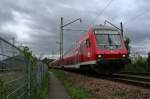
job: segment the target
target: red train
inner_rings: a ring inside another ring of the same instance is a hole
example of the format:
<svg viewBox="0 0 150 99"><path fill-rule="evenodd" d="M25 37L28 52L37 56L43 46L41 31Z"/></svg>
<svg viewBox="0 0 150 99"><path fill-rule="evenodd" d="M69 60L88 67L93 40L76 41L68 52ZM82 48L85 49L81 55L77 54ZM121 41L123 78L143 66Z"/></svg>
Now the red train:
<svg viewBox="0 0 150 99"><path fill-rule="evenodd" d="M125 43L121 31L113 27L108 26L104 25L98 25L91 28L84 34L81 37L72 48L73 49L68 50L64 55L62 60L58 59L50 63L50 67L51 66L59 68L65 68L82 69L86 68L91 69L105 73L112 73L120 71L124 66L124 65L129 63L130 61L128 57L128 51L125 45Z"/></svg>

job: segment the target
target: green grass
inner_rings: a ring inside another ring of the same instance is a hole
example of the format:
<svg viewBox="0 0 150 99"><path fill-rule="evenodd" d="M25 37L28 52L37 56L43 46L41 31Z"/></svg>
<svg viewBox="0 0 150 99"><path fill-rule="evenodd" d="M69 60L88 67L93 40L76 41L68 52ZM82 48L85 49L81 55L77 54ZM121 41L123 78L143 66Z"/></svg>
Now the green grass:
<svg viewBox="0 0 150 99"><path fill-rule="evenodd" d="M117 96L117 99L127 99L125 98L126 94L125 92L114 92L113 97L111 98L116 99Z"/></svg>
<svg viewBox="0 0 150 99"><path fill-rule="evenodd" d="M89 95L88 90L87 92L84 88L74 87L70 87L69 89L71 98L74 99L91 99Z"/></svg>
<svg viewBox="0 0 150 99"><path fill-rule="evenodd" d="M90 93L84 88L82 88L72 84L68 79L67 77L68 77L65 73L64 71L60 70L52 70L53 73L57 76L59 80L61 80L65 87L71 98L72 99L91 99Z"/></svg>

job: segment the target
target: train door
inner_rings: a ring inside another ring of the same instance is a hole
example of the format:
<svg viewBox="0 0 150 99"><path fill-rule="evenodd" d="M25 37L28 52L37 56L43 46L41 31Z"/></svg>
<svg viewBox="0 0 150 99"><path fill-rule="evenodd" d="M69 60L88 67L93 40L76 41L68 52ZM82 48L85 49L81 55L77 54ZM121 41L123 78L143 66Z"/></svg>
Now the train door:
<svg viewBox="0 0 150 99"><path fill-rule="evenodd" d="M85 39L82 44L84 45L82 45L83 49L83 56L82 54L83 58L83 60L82 58L83 62L87 61L87 54L86 56L87 52L87 48L86 43L86 39Z"/></svg>
<svg viewBox="0 0 150 99"><path fill-rule="evenodd" d="M87 59L85 60L91 60L92 56L92 52L90 39L88 37L86 40L86 57Z"/></svg>
<svg viewBox="0 0 150 99"><path fill-rule="evenodd" d="M76 56L76 64L78 64L78 47L75 52Z"/></svg>
<svg viewBox="0 0 150 99"><path fill-rule="evenodd" d="M80 62L83 62L83 45L81 41L80 48L80 56L79 59L80 57Z"/></svg>
<svg viewBox="0 0 150 99"><path fill-rule="evenodd" d="M73 64L73 50L71 50L70 53L70 64Z"/></svg>

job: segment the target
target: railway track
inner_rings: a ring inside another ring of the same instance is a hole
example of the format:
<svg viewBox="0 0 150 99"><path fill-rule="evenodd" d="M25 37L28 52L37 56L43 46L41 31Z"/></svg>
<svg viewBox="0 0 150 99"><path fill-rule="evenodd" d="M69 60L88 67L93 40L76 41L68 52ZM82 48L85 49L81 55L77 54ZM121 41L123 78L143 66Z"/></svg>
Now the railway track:
<svg viewBox="0 0 150 99"><path fill-rule="evenodd" d="M145 88L150 88L150 76L148 75L146 75L142 74L142 75L135 73L137 74L113 74L111 77L112 80L123 82L138 86L141 86Z"/></svg>
<svg viewBox="0 0 150 99"><path fill-rule="evenodd" d="M126 72L118 73L110 75L103 74L99 74L92 72L87 71L89 72L85 72L81 71L83 72L77 71L70 71L68 72L72 72L86 76L97 78L104 79L112 81L124 83L136 86L138 86L146 88L150 88L150 73L140 73Z"/></svg>
<svg viewBox="0 0 150 99"><path fill-rule="evenodd" d="M146 76L150 76L150 72L122 72L119 74L126 74L135 75Z"/></svg>

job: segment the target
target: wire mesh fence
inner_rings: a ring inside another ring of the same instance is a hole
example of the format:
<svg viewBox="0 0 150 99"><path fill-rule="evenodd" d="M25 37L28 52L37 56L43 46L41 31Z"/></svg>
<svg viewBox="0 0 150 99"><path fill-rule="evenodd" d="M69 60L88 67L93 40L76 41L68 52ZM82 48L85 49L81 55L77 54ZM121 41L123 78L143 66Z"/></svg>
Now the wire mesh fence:
<svg viewBox="0 0 150 99"><path fill-rule="evenodd" d="M40 61L37 61L34 67L30 60L26 59L22 51L18 48L13 45L2 38L0 38L0 99L38 99L38 94L42 86L42 83L47 73L48 68L47 67L47 66Z"/></svg>

